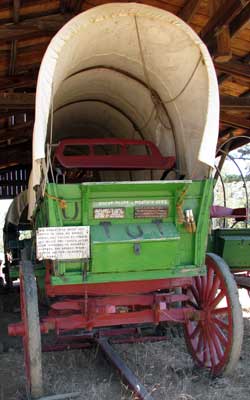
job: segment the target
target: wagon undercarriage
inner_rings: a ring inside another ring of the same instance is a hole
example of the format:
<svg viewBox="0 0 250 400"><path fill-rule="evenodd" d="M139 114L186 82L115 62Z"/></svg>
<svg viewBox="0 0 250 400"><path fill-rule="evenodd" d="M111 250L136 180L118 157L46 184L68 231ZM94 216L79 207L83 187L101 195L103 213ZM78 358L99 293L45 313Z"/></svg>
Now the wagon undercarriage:
<svg viewBox="0 0 250 400"><path fill-rule="evenodd" d="M162 329L151 329L157 327L164 328L166 322L183 325L188 348L196 364L210 370L213 375L218 375L231 372L237 363L241 347L243 327L236 285L226 264L217 256L210 254L206 257L207 275L187 278L159 280L146 282L135 282L135 286L130 285L130 293L125 294L128 287L126 283L122 284L117 288L117 284L113 285L113 290L121 290L121 294L105 295L84 295L84 285L82 285L82 295L67 295L66 287L57 288L58 292L56 297L51 297L50 309L47 317L38 318L38 309L36 303L36 286L32 264L28 261L23 261L21 276L21 288L22 322L9 326L9 335L22 335L24 344L27 378L29 389L34 397L40 396L42 392L41 359L41 346L39 330L42 334L55 330L57 337L56 344L44 347L44 351L59 350L73 348L85 348L97 343L120 371L124 379L142 399L148 398L147 390L140 385L140 391L136 390L138 382L131 371L127 374L127 368L115 354L114 350L110 347L110 343L127 343L165 340ZM112 288L112 284L108 283L106 288L102 283L102 291L108 293ZM140 288L147 287L147 293L140 293ZM93 293L98 289L93 287ZM137 292L132 293L137 286Z"/></svg>

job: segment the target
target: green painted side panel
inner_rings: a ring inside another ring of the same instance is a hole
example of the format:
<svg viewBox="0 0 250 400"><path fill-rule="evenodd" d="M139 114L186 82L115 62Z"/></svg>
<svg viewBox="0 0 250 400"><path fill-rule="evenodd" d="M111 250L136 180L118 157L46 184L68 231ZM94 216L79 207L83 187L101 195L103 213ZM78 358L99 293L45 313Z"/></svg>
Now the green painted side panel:
<svg viewBox="0 0 250 400"><path fill-rule="evenodd" d="M122 243L126 242L131 243L145 242L155 240L155 241L178 240L181 238L174 224L172 223L160 223L158 228L156 223L152 223L150 222L141 224L138 220L138 223L130 224L125 224L121 223L118 225L114 225L110 224L108 231L108 236L103 225L96 225L91 228L91 240L94 245L101 244Z"/></svg>
<svg viewBox="0 0 250 400"><path fill-rule="evenodd" d="M204 272L204 261L207 242L208 227L213 183L211 179L201 181L163 181L141 182L90 183L80 184L48 184L46 188L46 196L37 209L36 214L36 227L47 226L73 226L90 225L91 239L91 256L88 266L87 283L99 282L179 277L200 274ZM55 275L52 280L53 284L79 283L83 281L83 261L59 262L54 263ZM146 205L154 206L163 204L167 209L167 215L160 219L160 225L154 222L156 218L135 218L135 207L139 205ZM124 211L124 219L94 219L94 208L115 208L120 206ZM192 209L197 228L195 233L189 232L181 215L180 210L184 213L188 209ZM57 198L66 201L66 209L60 208L60 202ZM104 227L103 222L108 222L108 230Z"/></svg>
<svg viewBox="0 0 250 400"><path fill-rule="evenodd" d="M149 270L170 268L176 265L176 259L177 247L180 237L173 223L162 223L159 230L155 223L141 224L122 224L110 226L108 237L103 226L93 226L91 230L91 236L92 248L91 246L92 262L91 271L95 273L107 272L113 272L132 271L136 272ZM136 239L130 238L129 233L137 236L141 228L142 235Z"/></svg>
<svg viewBox="0 0 250 400"><path fill-rule="evenodd" d="M231 268L246 269L250 269L250 229L236 229L222 229L214 230L212 236L210 240L210 249L223 258L228 264Z"/></svg>
<svg viewBox="0 0 250 400"><path fill-rule="evenodd" d="M197 276L205 273L206 269L204 265L198 268L196 266L190 265L191 266L180 267L176 267L171 270L149 271L145 271L142 276L142 272L114 273L101 273L97 274L89 273L86 283L97 283L114 282L129 281L140 280L159 279L179 277ZM75 273L73 274L68 274L65 276L56 276L52 277L52 285L78 284L84 283L83 282L82 278L79 274Z"/></svg>

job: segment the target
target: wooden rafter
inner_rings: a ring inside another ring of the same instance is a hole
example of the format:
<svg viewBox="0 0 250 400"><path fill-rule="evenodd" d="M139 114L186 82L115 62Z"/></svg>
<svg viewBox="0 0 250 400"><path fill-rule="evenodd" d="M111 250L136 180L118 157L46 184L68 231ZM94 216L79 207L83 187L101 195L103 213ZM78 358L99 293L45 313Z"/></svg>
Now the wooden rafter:
<svg viewBox="0 0 250 400"><path fill-rule="evenodd" d="M9 69L8 74L9 72L9 76L15 75L16 58L17 52L17 40L13 40L11 43L11 49L10 58Z"/></svg>
<svg viewBox="0 0 250 400"><path fill-rule="evenodd" d="M223 2L222 4L214 15L208 22L202 30L201 29L200 35L205 43L209 44L212 39L213 39L215 34L225 25L226 25L231 22L231 21L236 14L242 10L243 6L242 2L239 0L229 0L224 4ZM247 0L246 3L250 2Z"/></svg>
<svg viewBox="0 0 250 400"><path fill-rule="evenodd" d="M77 13L81 11L81 7L83 2L83 0L60 0L60 9L61 13L71 12L73 13Z"/></svg>
<svg viewBox="0 0 250 400"><path fill-rule="evenodd" d="M9 67L9 72L8 70L9 76L15 75L16 60L17 54L17 40L13 40L11 43L11 51ZM13 20L16 25L19 21L20 15L20 0L13 0Z"/></svg>
<svg viewBox="0 0 250 400"><path fill-rule="evenodd" d="M224 95L220 96L220 104L221 110L235 110L246 111L250 111L250 97L246 97L226 96L222 96Z"/></svg>
<svg viewBox="0 0 250 400"><path fill-rule="evenodd" d="M5 93L1 92L0 95L0 110L5 110L9 109L14 110L30 110L34 109L35 103L35 94L33 93Z"/></svg>
<svg viewBox="0 0 250 400"><path fill-rule="evenodd" d="M31 141L22 144L14 145L6 147L1 153L1 166L6 166L13 165L13 163L20 164L31 164L31 152L32 146ZM18 158L17 156L18 153Z"/></svg>
<svg viewBox="0 0 250 400"><path fill-rule="evenodd" d="M240 31L249 20L250 16L250 5L249 0L247 0L248 4L244 7L240 13L233 18L230 22L225 18L219 21L219 23L217 27L215 27L213 32L208 32L209 35L206 38L202 36L203 39L206 43L209 49L211 54L215 53L217 49L217 40L216 40L219 33L220 33L224 26L228 24L228 28L229 34L231 39ZM223 4L218 11L219 14L219 12L223 14ZM207 25L212 21L210 20L206 26L203 28L205 29ZM225 21L225 23L224 24L221 22ZM238 3L241 4L240 0ZM202 31L201 34L202 35Z"/></svg>
<svg viewBox="0 0 250 400"><path fill-rule="evenodd" d="M32 131L33 123L34 125L33 121L28 121L30 122L15 125L9 128L4 129L0 129L0 142L4 141L8 141L11 138L16 137L14 138L19 138L23 136L30 136L30 135Z"/></svg>
<svg viewBox="0 0 250 400"><path fill-rule="evenodd" d="M241 63L232 62L222 63L215 62L215 67L217 71L225 73L229 75L235 76L238 77L243 78L250 81L250 70L249 65Z"/></svg>
<svg viewBox="0 0 250 400"><path fill-rule="evenodd" d="M186 2L184 6L180 11L178 15L181 18L185 21L188 22L190 22L193 17L198 10L201 4L202 0L186 0Z"/></svg>
<svg viewBox="0 0 250 400"><path fill-rule="evenodd" d="M52 35L60 29L68 20L72 18L72 14L63 14L65 15L57 14L53 15L39 18L34 18L27 20L22 21L17 24L2 24L0 27L0 41L5 42L13 40L19 40L41 35Z"/></svg>
<svg viewBox="0 0 250 400"><path fill-rule="evenodd" d="M35 87L36 85L37 74L31 73L26 73L28 74L19 75L8 77L0 77L0 91L8 90L11 89L31 87Z"/></svg>
<svg viewBox="0 0 250 400"><path fill-rule="evenodd" d="M18 23L19 22L20 14L20 0L13 0L13 19L14 23Z"/></svg>
<svg viewBox="0 0 250 400"><path fill-rule="evenodd" d="M250 141L250 132L248 131L243 132L243 133L238 130L234 130L234 132L231 132L222 136L218 138L218 146L221 146L229 139L233 137L238 139L237 140L233 140L230 145L230 150L232 150L239 147L240 146L246 144ZM249 137L249 140L239 137L241 136L245 136Z"/></svg>
<svg viewBox="0 0 250 400"><path fill-rule="evenodd" d="M236 128L250 129L250 120L241 117L226 113L227 112L222 111L220 114L220 121L225 124L230 126Z"/></svg>
<svg viewBox="0 0 250 400"><path fill-rule="evenodd" d="M74 12L77 13L79 13L81 11L83 0L75 0L74 8Z"/></svg>
<svg viewBox="0 0 250 400"><path fill-rule="evenodd" d="M229 28L231 37L235 36L245 25L245 24L249 22L250 18L250 2L234 19L230 24Z"/></svg>

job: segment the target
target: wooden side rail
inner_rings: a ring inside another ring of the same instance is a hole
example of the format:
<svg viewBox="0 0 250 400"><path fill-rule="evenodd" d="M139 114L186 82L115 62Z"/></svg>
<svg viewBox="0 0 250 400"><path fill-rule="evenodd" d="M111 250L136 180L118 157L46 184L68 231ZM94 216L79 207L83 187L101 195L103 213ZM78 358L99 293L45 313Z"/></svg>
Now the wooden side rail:
<svg viewBox="0 0 250 400"><path fill-rule="evenodd" d="M231 218L235 219L238 222L242 221L246 221L248 218L248 209L246 208L234 208L236 209L220 206L215 206L217 205L213 206L212 205L210 212L210 217L213 218Z"/></svg>
<svg viewBox="0 0 250 400"><path fill-rule="evenodd" d="M175 157L164 157L153 142L149 141L120 139L111 139L65 139L60 141L55 151L55 158L63 167L68 168L106 169L124 169L128 170L133 169L151 170L155 169L164 170L171 170L175 165L176 161Z"/></svg>

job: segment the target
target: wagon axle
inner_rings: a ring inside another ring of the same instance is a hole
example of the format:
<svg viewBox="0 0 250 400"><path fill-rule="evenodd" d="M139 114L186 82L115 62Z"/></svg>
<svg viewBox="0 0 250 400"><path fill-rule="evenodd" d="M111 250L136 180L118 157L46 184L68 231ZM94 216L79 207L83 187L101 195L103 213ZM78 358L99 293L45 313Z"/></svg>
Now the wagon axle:
<svg viewBox="0 0 250 400"><path fill-rule="evenodd" d="M199 320L204 319L202 311L194 308L188 307L175 308L170 306L179 302L187 302L188 296L184 294L178 295L164 293L151 295L119 296L96 298L89 298L87 304L85 299L74 300L69 299L66 301L59 301L51 305L51 309L48 316L40 320L40 329L41 333L47 333L54 329L58 334L63 331L70 331L76 329L85 329L90 330L97 327L116 326L126 324L141 324L145 323L158 324L161 322L173 321L177 323L184 323L190 320ZM9 325L9 335L14 336L25 336L25 322L21 322Z"/></svg>

